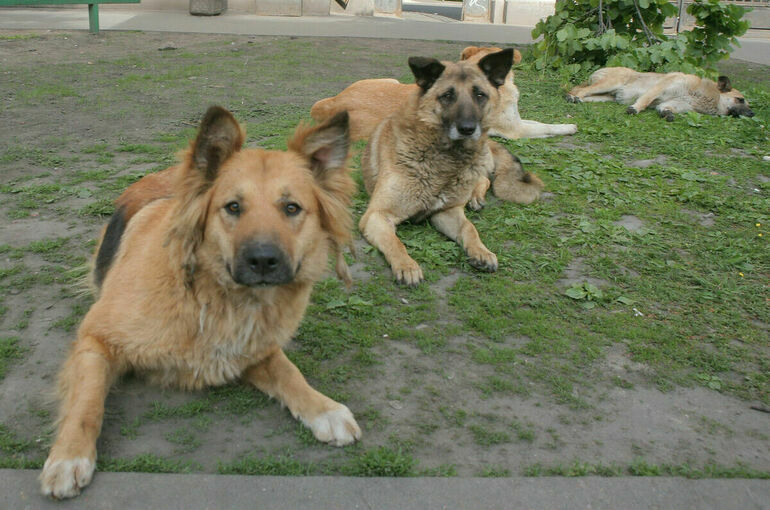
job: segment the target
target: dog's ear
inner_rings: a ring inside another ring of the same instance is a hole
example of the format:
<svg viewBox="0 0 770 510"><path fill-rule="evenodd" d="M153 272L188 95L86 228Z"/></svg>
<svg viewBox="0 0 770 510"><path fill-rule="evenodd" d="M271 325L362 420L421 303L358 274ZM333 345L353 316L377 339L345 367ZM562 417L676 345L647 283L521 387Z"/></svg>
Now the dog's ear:
<svg viewBox="0 0 770 510"><path fill-rule="evenodd" d="M350 145L349 128L349 117L347 111L342 111L323 123L313 127L300 125L288 143L288 148L306 158L318 185L316 195L322 227L328 234L335 252L337 261L336 268L338 276L349 285L350 281L350 274L342 254L343 247L351 244L352 218L349 208L356 185L350 175L350 171L347 166Z"/></svg>
<svg viewBox="0 0 770 510"><path fill-rule="evenodd" d="M177 173L173 191L179 198L174 215L174 221L169 232L168 242L173 244L173 249L178 251L176 258L181 261L185 286L192 289L197 265L197 250L202 241L209 204L209 196L207 192L216 178L222 164L242 147L246 135L230 112L220 106L213 106L208 109L201 122L198 133L186 155L185 159Z"/></svg>
<svg viewBox="0 0 770 510"><path fill-rule="evenodd" d="M229 111L219 106L212 106L207 111L201 122L198 133L191 150L191 162L193 167L201 172L205 181L211 182L215 179L219 169L224 161L241 149L244 141L244 133L237 121Z"/></svg>
<svg viewBox="0 0 770 510"><path fill-rule="evenodd" d="M718 77L718 83L717 81L718 90L723 93L730 92L732 89L730 79L726 76L723 75Z"/></svg>
<svg viewBox="0 0 770 510"><path fill-rule="evenodd" d="M312 170L317 180L322 181L328 173L336 169L344 169L348 158L350 142L349 131L349 117L347 111L341 111L326 121L316 126L310 128L303 126L298 127L288 144L289 149L298 152L308 159Z"/></svg>
<svg viewBox="0 0 770 510"><path fill-rule="evenodd" d="M496 87L500 86L505 82L505 78L510 71L513 63L513 49L508 48L501 51L487 55L480 60L478 66L487 77L490 82Z"/></svg>
<svg viewBox="0 0 770 510"><path fill-rule="evenodd" d="M415 77L416 84L424 91L427 91L444 71L445 67L442 63L435 59L423 57L409 57L408 63Z"/></svg>

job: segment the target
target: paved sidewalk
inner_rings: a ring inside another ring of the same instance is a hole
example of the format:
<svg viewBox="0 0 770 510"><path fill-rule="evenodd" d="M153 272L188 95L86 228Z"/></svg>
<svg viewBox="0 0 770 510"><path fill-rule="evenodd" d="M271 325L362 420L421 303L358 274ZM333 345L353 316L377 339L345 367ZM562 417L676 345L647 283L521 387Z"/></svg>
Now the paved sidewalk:
<svg viewBox="0 0 770 510"><path fill-rule="evenodd" d="M0 507L7 510L92 509L139 510L252 509L267 510L332 509L421 510L444 509L517 509L598 509L631 510L667 509L686 510L750 510L770 508L770 481L754 480L691 480L679 478L608 478L592 477L570 478L390 478L308 477L262 477L227 475L196 475L116 473L97 473L93 483L77 499L56 503L39 495L35 471L0 470Z"/></svg>
<svg viewBox="0 0 770 510"><path fill-rule="evenodd" d="M403 19L384 17L333 16L323 17L284 17L262 16L233 11L219 16L192 16L182 11L157 11L102 8L100 12L100 30L125 30L202 33L224 33L246 35L275 35L329 37L353 37L463 41L514 45L532 43L531 27L507 25L464 23L439 15L405 11ZM32 9L0 8L0 30L11 29L39 30L43 29L88 30L88 14L84 5L74 9ZM770 65L770 31L756 30L739 39L742 46L733 52L733 58Z"/></svg>

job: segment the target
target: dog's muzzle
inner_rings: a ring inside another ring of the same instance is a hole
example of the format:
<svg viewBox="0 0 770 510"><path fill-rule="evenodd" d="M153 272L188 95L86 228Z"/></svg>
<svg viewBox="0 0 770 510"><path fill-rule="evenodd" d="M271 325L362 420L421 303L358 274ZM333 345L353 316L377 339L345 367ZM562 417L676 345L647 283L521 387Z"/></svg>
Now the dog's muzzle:
<svg viewBox="0 0 770 510"><path fill-rule="evenodd" d="M247 286L279 285L291 282L295 275L288 258L282 249L273 243L263 242L243 243L237 254L235 265L231 273L232 278L236 283Z"/></svg>
<svg viewBox="0 0 770 510"><path fill-rule="evenodd" d="M728 113L730 116L737 117L744 116L748 117L752 117L756 114L749 108L745 107L737 107L728 109Z"/></svg>
<svg viewBox="0 0 770 510"><path fill-rule="evenodd" d="M458 122L452 124L449 131L449 138L454 141L466 139L471 139L476 140L480 138L481 134L481 128L478 122Z"/></svg>

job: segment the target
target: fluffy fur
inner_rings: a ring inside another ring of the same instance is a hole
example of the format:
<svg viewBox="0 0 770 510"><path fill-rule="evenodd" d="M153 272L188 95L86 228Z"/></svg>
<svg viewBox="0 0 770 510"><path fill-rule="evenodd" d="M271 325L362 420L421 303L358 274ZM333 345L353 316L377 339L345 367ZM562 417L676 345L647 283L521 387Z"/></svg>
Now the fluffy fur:
<svg viewBox="0 0 770 510"><path fill-rule="evenodd" d="M281 350L294 334L304 314L314 284L326 270L329 254L350 242L351 217L348 208L355 185L348 173L348 118L344 112L316 127L299 127L284 152L242 148L244 133L230 113L220 107L211 107L204 118L198 134L180 165L136 182L118 200L121 221L109 224L97 256L98 298L85 317L59 376L60 410L57 435L40 478L42 492L55 498L75 497L90 481L96 464L96 440L100 432L106 396L113 381L130 370L160 385L194 389L241 380L277 398L321 440L336 445L347 445L360 437L360 430L348 408L315 391Z"/></svg>

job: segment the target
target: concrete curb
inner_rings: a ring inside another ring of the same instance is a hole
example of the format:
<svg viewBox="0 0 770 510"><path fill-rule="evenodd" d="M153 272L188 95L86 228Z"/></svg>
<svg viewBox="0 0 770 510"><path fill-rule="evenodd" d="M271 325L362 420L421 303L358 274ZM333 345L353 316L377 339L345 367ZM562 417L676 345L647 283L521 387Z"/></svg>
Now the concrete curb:
<svg viewBox="0 0 770 510"><path fill-rule="evenodd" d="M91 485L77 499L59 502L46 499L38 493L37 470L0 470L0 492L3 496L2 508L10 510L77 509L81 510L104 509L134 510L145 509L258 509L262 510L331 509L423 510L442 509L610 509L637 510L647 509L749 510L770 508L770 480L714 479L693 480L678 478L634 477L605 478L597 477L563 478L398 478L303 477L245 476L236 475L108 473L97 473Z"/></svg>

